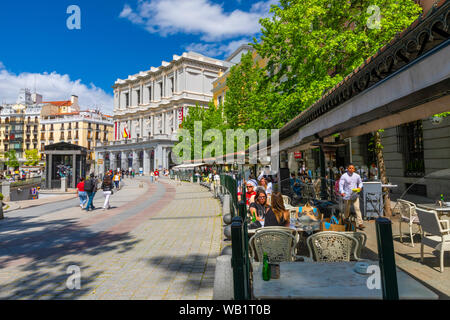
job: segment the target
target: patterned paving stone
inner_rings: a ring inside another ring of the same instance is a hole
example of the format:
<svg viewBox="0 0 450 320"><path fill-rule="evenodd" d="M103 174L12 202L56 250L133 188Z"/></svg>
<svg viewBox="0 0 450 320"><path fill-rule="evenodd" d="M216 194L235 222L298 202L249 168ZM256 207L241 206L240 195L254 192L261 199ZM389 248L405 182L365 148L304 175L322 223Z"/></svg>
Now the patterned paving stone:
<svg viewBox="0 0 450 320"><path fill-rule="evenodd" d="M159 184L150 184L146 178L125 179L126 186L111 198L112 209L107 211L97 210L88 213L80 211L76 199L61 202L61 210L52 209L50 213L45 212L47 205L31 209L17 210L14 215L0 223L8 228L0 229L0 245L9 244L9 251L0 251L0 298L8 299L183 299L212 298L212 282L202 282L202 278L208 279L213 275L216 258L220 253L222 227L219 202L211 197L211 193L198 185L185 183L180 186L165 178ZM70 291L65 286L72 273L65 272L70 265L79 266L81 271L81 290ZM98 193L93 205L100 208L104 199ZM144 188L139 188L139 183L145 181Z"/></svg>

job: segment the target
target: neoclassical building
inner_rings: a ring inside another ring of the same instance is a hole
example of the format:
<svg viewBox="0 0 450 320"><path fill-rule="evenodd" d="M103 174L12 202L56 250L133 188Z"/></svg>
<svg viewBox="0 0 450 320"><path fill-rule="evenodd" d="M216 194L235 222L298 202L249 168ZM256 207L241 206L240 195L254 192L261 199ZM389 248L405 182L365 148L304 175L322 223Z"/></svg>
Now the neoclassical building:
<svg viewBox="0 0 450 320"><path fill-rule="evenodd" d="M96 174L103 174L106 170L127 169L133 168L138 173L141 168L145 175L156 169L168 169L174 165L171 160L171 150L177 140L176 133L183 119L188 113L190 107L196 106L207 107L212 98L213 82L224 72L231 67L232 63L208 57L192 52L188 52L181 55L174 55L171 62L163 61L161 66L129 76L127 79L118 79L113 86L114 92L114 141L103 144L98 144L95 149L97 162L96 167Z"/></svg>

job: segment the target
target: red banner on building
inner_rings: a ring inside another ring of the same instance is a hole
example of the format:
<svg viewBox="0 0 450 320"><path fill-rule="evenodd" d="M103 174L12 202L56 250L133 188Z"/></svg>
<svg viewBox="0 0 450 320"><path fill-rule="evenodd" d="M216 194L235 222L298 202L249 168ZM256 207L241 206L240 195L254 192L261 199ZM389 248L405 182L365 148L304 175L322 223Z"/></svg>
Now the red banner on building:
<svg viewBox="0 0 450 320"><path fill-rule="evenodd" d="M297 159L302 159L302 152L294 152L294 158Z"/></svg>
<svg viewBox="0 0 450 320"><path fill-rule="evenodd" d="M179 129L183 120L184 115L183 112L183 107L180 108L179 107L177 111L178 115L178 127Z"/></svg>

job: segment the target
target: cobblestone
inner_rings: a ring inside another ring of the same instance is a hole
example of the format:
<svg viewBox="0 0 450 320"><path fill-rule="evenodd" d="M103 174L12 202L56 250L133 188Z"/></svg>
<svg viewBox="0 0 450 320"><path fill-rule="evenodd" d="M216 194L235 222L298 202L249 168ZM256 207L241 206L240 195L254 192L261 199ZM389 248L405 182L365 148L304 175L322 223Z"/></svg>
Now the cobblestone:
<svg viewBox="0 0 450 320"><path fill-rule="evenodd" d="M212 299L213 282L201 279L212 279L215 266L215 258L220 254L221 228L220 206L218 200L213 199L210 192L195 184L185 183L179 186L167 179L161 179L160 183L150 184L146 178L125 179L126 186L110 198L113 209L107 211L97 210L88 213L79 209L76 199L59 202L61 209L48 212L49 206L55 207L54 203L27 209L21 209L10 212L8 218L1 221L0 241L2 246L9 245L7 252L0 252L0 269L1 299L171 299ZM78 265L81 271L81 290L70 290L66 289L66 280L72 275L66 272L69 265ZM94 206L102 208L103 198L100 191L94 201ZM143 179L146 183L142 189L137 186ZM32 249L27 245L34 243Z"/></svg>

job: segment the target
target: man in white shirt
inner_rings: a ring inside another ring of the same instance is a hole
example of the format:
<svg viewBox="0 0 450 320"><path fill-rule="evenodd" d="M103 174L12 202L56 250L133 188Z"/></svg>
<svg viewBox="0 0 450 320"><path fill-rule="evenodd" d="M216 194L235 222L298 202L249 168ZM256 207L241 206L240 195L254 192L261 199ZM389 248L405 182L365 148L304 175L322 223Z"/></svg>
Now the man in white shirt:
<svg viewBox="0 0 450 320"><path fill-rule="evenodd" d="M355 168L353 164L348 164L347 172L342 175L339 182L339 191L343 198L345 206L344 214L346 219L349 219L350 209L353 204L357 217L358 229L362 230L365 228L363 224L362 215L360 210L360 206L358 192L360 192L362 187L362 181L360 176L355 172ZM357 189L357 192L353 191Z"/></svg>
<svg viewBox="0 0 450 320"><path fill-rule="evenodd" d="M217 172L216 170L214 173L214 192L216 199L218 196L219 192L220 180L220 176Z"/></svg>

